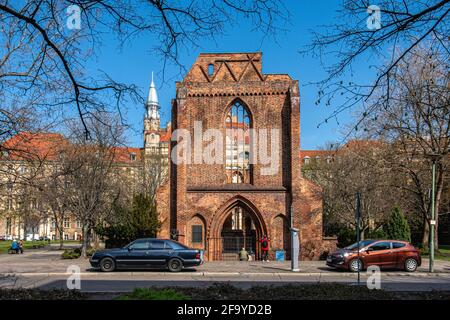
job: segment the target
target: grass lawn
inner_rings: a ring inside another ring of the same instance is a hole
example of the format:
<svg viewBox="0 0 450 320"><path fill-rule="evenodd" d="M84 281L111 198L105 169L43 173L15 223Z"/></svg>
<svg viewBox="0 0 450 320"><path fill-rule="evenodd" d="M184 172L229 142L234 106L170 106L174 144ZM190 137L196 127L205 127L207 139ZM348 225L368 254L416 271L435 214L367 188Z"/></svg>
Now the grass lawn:
<svg viewBox="0 0 450 320"><path fill-rule="evenodd" d="M435 254L435 258L441 260L450 261L450 249L447 245L446 247L440 247L439 251L440 252Z"/></svg>
<svg viewBox="0 0 450 320"><path fill-rule="evenodd" d="M438 260L450 261L450 246L444 245L443 245L439 247L439 252L435 252L435 259ZM422 252L422 257L428 258L429 257L429 253L427 252Z"/></svg>
<svg viewBox="0 0 450 320"><path fill-rule="evenodd" d="M37 241L24 241L24 250L31 249L35 246L42 247L49 244L60 244L59 240L53 240L49 242L47 241L41 241L35 240ZM8 250L11 246L12 241L0 241L0 254L4 254L8 252ZM81 246L81 242L77 240L66 240L62 243L67 244L80 244Z"/></svg>
<svg viewBox="0 0 450 320"><path fill-rule="evenodd" d="M157 290L150 288L137 288L131 293L122 295L116 298L116 300L190 300L190 297L183 293L179 292L175 289L161 289Z"/></svg>
<svg viewBox="0 0 450 320"><path fill-rule="evenodd" d="M66 244L81 244L81 241L77 240L64 240L63 243ZM60 242L60 240L51 240L51 242L49 243L55 244L59 244Z"/></svg>
<svg viewBox="0 0 450 320"><path fill-rule="evenodd" d="M24 241L24 245L23 243L24 250L33 249L31 248L38 247L42 247L48 244L48 242L44 241ZM11 246L12 241L0 241L0 254L6 254Z"/></svg>

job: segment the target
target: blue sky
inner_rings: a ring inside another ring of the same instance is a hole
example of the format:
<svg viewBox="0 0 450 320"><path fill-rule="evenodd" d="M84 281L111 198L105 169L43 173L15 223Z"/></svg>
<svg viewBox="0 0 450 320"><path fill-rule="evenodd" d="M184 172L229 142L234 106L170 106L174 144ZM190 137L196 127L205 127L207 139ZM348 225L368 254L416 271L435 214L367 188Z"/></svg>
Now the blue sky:
<svg viewBox="0 0 450 320"><path fill-rule="evenodd" d="M336 11L339 1L318 1L304 0L300 1L286 0L291 13L291 24L289 32L278 35L276 44L271 38L267 38L261 43L263 34L252 31L250 24L242 23L237 26L228 28L225 36L218 36L214 41L207 39L199 43L201 48L195 48L181 52L181 61L188 69L195 60L197 55L202 52L238 52L263 51L263 73L288 73L300 82L301 104L301 148L306 149L312 149L322 146L327 142L340 140L342 127L331 121L317 129L317 126L325 117L331 113L332 107L316 106L317 88L307 83L322 80L326 75L318 58L300 55L299 49L308 44L311 36L309 30L316 28L320 25L331 24L336 16ZM147 92L151 79L151 71L155 72L155 82L158 90L163 124L170 120L170 103L175 94L175 81L182 79L177 66L167 65L165 72L166 83L161 82L163 65L160 57L152 53L152 48L156 43L156 38L147 35L135 39L124 48L119 50L114 37L110 36L106 39L96 58L89 62L88 69L93 72L100 70L105 71L118 81L136 84L143 92ZM130 103L126 108L127 120L134 130L129 130L127 136L129 145L138 147L142 146L142 133L144 106ZM339 120L341 126L352 118L348 112L340 115ZM358 79L365 79L366 68L361 67ZM358 69L353 71L357 73Z"/></svg>

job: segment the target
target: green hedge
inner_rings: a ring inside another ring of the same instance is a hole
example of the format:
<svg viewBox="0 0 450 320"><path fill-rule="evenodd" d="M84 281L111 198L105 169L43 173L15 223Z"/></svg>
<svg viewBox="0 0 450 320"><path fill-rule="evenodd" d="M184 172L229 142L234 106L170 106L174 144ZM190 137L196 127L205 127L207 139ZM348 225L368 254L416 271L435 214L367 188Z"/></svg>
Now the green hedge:
<svg viewBox="0 0 450 320"><path fill-rule="evenodd" d="M64 259L78 259L81 255L81 248L77 248L73 249L65 249L61 256ZM93 255L95 251L96 250L91 248L87 250L87 256L89 257Z"/></svg>
<svg viewBox="0 0 450 320"><path fill-rule="evenodd" d="M77 248L78 249L68 249L64 250L64 251L61 256L64 259L78 259L81 255L81 250Z"/></svg>
<svg viewBox="0 0 450 320"><path fill-rule="evenodd" d="M118 297L117 300L189 300L190 298L186 295L177 291L174 289L164 289L142 288L135 288L131 293L123 295Z"/></svg>

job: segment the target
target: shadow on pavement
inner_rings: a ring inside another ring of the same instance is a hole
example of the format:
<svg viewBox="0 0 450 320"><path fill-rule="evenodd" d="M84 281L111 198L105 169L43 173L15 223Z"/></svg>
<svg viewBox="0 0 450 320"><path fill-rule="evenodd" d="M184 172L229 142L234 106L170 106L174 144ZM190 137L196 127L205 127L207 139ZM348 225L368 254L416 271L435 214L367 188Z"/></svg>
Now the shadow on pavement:
<svg viewBox="0 0 450 320"><path fill-rule="evenodd" d="M104 272L106 274L111 274L116 273L121 274L119 273L134 272L155 272L155 273L159 272L163 272L172 273L166 268L143 268L139 269L133 268L135 269L129 268L131 269L118 269L112 272ZM197 272L197 269L193 268L185 268L187 269L183 269L179 272L173 272L174 274L177 273L193 273ZM89 272L102 272L100 269L92 268L87 268L86 271Z"/></svg>

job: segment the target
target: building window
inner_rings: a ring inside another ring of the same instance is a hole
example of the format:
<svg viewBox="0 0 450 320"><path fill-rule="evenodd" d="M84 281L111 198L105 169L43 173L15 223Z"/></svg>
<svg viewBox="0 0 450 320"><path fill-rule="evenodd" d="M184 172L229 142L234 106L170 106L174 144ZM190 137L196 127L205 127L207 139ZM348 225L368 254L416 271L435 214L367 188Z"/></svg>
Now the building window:
<svg viewBox="0 0 450 320"><path fill-rule="evenodd" d="M132 153L130 155L130 159L131 161L135 161L136 159L136 154Z"/></svg>
<svg viewBox="0 0 450 320"><path fill-rule="evenodd" d="M63 227L65 228L69 228L70 226L70 219L68 218L64 218L63 223Z"/></svg>
<svg viewBox="0 0 450 320"><path fill-rule="evenodd" d="M82 228L82 225L81 220L77 220L76 223L77 228Z"/></svg>
<svg viewBox="0 0 450 320"><path fill-rule="evenodd" d="M12 220L9 216L6 220L6 233L7 235L11 235L12 233Z"/></svg>
<svg viewBox="0 0 450 320"><path fill-rule="evenodd" d="M304 164L309 164L310 162L310 158L311 157L307 156L305 157L304 158Z"/></svg>
<svg viewBox="0 0 450 320"><path fill-rule="evenodd" d="M225 119L226 139L226 167L228 183L251 183L251 175L250 152L251 148L250 133L250 129L252 126L251 119L247 108L240 102L235 102L228 111Z"/></svg>
<svg viewBox="0 0 450 320"><path fill-rule="evenodd" d="M241 207L238 206L233 209L231 217L231 223L232 221L231 228L233 230L243 230L243 211Z"/></svg>
<svg viewBox="0 0 450 320"><path fill-rule="evenodd" d="M64 240L69 240L69 235L65 234L64 235Z"/></svg>
<svg viewBox="0 0 450 320"><path fill-rule="evenodd" d="M330 164L332 161L331 155L330 157L329 155L326 159L327 164Z"/></svg>
<svg viewBox="0 0 450 320"><path fill-rule="evenodd" d="M214 74L214 66L213 64L209 64L208 67L208 75L211 76Z"/></svg>
<svg viewBox="0 0 450 320"><path fill-rule="evenodd" d="M321 159L320 156L316 156L315 159L316 163L320 163Z"/></svg>
<svg viewBox="0 0 450 320"><path fill-rule="evenodd" d="M243 176L241 172L235 171L234 173L233 171L232 182L233 183L243 183L244 181L244 180Z"/></svg>
<svg viewBox="0 0 450 320"><path fill-rule="evenodd" d="M11 210L13 209L13 205L12 203L13 201L11 196L8 196L7 201L7 210Z"/></svg>
<svg viewBox="0 0 450 320"><path fill-rule="evenodd" d="M192 225L192 243L202 243L203 241L203 237L202 230L203 232L202 226L203 225Z"/></svg>

